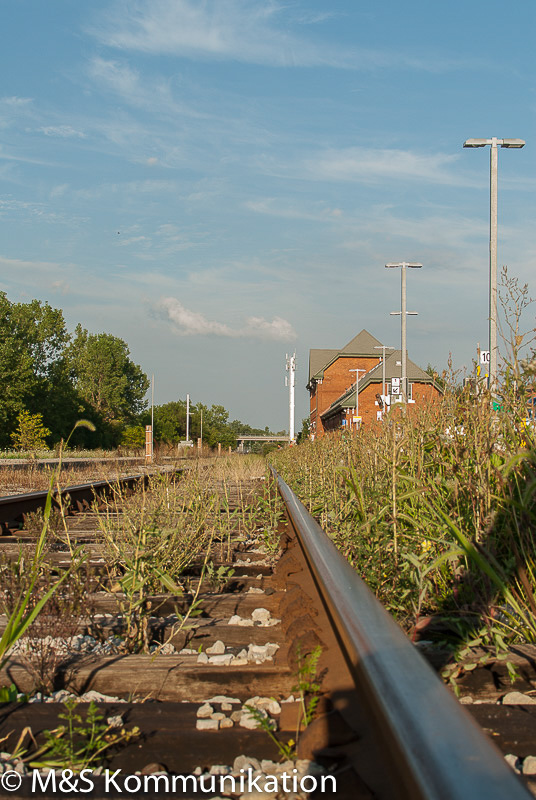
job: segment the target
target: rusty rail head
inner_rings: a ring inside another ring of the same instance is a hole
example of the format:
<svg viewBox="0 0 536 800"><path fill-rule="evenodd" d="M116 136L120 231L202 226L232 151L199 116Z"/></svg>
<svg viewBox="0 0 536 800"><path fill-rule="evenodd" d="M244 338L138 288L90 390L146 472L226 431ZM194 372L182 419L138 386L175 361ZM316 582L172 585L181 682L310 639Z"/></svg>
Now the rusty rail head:
<svg viewBox="0 0 536 800"><path fill-rule="evenodd" d="M385 769L396 773L397 797L416 800L527 800L532 796L507 764L500 753L437 676L280 476L272 469L281 495L327 612L334 625L358 691L380 733L383 744Z"/></svg>
<svg viewBox="0 0 536 800"><path fill-rule="evenodd" d="M52 492L52 499L53 507L58 507L61 502L65 503L66 498L69 498L67 509L80 510L84 508L89 508L95 499L109 496L118 488L132 490L137 486L148 485L150 476L147 472L128 476L117 477L109 480L101 480L83 484L68 486L59 491L55 488ZM32 513L45 506L48 491L44 490L25 494L0 497L0 529L6 530L9 526L22 521L25 514ZM180 474L182 469L169 471Z"/></svg>

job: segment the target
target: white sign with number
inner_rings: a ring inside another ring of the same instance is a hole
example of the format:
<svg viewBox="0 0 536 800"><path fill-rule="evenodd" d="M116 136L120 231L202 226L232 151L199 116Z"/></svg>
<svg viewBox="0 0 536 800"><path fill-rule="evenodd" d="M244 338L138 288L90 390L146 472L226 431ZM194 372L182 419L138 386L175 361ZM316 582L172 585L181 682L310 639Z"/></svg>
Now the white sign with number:
<svg viewBox="0 0 536 800"><path fill-rule="evenodd" d="M483 365L488 365L490 362L490 351L481 351L480 354L480 364Z"/></svg>
<svg viewBox="0 0 536 800"><path fill-rule="evenodd" d="M394 395L398 395L400 391L400 378L392 378L391 383L391 394Z"/></svg>

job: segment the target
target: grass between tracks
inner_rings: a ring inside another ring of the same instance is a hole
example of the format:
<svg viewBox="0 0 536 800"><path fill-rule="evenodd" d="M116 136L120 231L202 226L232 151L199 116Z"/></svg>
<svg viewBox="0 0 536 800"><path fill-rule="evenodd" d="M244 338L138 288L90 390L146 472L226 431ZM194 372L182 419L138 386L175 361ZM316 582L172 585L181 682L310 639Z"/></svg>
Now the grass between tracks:
<svg viewBox="0 0 536 800"><path fill-rule="evenodd" d="M155 646L166 644L153 636L150 619L157 611L154 605L154 594L182 595L187 589L195 594L188 611L177 615L178 622L169 639L188 625L199 610L200 589L218 592L232 574L232 568L225 563L231 560L233 547L250 536L264 544L268 555L278 547L277 527L281 513L280 504L265 474L265 460L258 456L242 457L236 456L206 463L200 462L177 479L168 474L151 476L149 486L127 497L116 484L112 498L95 508L96 542L101 544L102 563L91 567L86 549L70 532L62 510L51 513L50 504L45 515L32 515L24 529L35 534L35 544L21 545L18 560L0 553L0 612L13 619L23 597L26 615L36 610L24 632L34 639L25 656L37 690L50 691L56 673L66 656L56 652L49 641L51 637L67 640L88 625L93 634L103 638L88 599L98 589L108 591L116 598L117 610L123 621L121 651L126 652L155 652ZM54 566L54 551L70 550L72 563L68 571ZM50 586L61 586L61 591L50 592ZM184 575L194 567L193 577ZM3 650L8 654L9 642Z"/></svg>
<svg viewBox="0 0 536 800"><path fill-rule="evenodd" d="M395 408L383 422L362 430L356 435L328 435L315 442L307 442L271 457L276 467L382 602L414 637L423 617L437 616L447 622L456 639L475 644L490 644L502 650L511 641L536 642L536 453L531 429L526 427L524 403L510 394L501 399L502 411L494 411L488 394L478 396L448 388L443 401L435 407L404 411Z"/></svg>

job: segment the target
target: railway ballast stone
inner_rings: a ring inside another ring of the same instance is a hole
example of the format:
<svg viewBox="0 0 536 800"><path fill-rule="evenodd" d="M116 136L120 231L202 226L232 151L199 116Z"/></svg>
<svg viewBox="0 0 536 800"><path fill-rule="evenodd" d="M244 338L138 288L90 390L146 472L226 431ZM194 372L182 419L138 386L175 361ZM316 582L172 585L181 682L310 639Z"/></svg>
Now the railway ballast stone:
<svg viewBox="0 0 536 800"><path fill-rule="evenodd" d="M536 756L528 756L524 758L522 766L522 774L525 775L532 775L530 776L536 775Z"/></svg>
<svg viewBox="0 0 536 800"><path fill-rule="evenodd" d="M214 712L214 708L208 703L204 703L197 711L197 718L201 719L205 719L210 717Z"/></svg>
<svg viewBox="0 0 536 800"><path fill-rule="evenodd" d="M536 704L536 698L530 695L524 694L518 691L514 691L506 694L502 699L502 705L523 705Z"/></svg>
<svg viewBox="0 0 536 800"><path fill-rule="evenodd" d="M210 718L207 719L197 719L196 724L196 730L219 730L219 720Z"/></svg>
<svg viewBox="0 0 536 800"><path fill-rule="evenodd" d="M217 655L221 655L225 653L225 645L223 641L217 640L212 646L207 648L205 652L210 656Z"/></svg>
<svg viewBox="0 0 536 800"><path fill-rule="evenodd" d="M234 662L234 657L231 653L227 654L211 655L207 661L211 664L222 666L227 666Z"/></svg>
<svg viewBox="0 0 536 800"><path fill-rule="evenodd" d="M505 761L509 764L516 773L521 773L521 762L518 756L512 754L508 754L504 756Z"/></svg>

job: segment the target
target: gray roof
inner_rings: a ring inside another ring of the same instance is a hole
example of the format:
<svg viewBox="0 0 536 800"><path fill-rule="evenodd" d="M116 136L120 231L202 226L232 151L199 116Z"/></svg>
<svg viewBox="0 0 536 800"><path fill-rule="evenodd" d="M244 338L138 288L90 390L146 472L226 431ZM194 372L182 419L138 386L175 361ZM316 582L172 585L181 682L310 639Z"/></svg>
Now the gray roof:
<svg viewBox="0 0 536 800"><path fill-rule="evenodd" d="M349 342L345 346L340 352L346 354L357 355L380 356L379 352L374 348L381 345L382 343L366 330L364 329Z"/></svg>
<svg viewBox="0 0 536 800"><path fill-rule="evenodd" d="M338 350L330 349L311 349L309 359L309 381L314 377L323 377L323 370L328 366L339 356L359 356L380 357L380 352L374 348L383 344L367 331L364 329L346 344L343 348Z"/></svg>
<svg viewBox="0 0 536 800"><path fill-rule="evenodd" d="M356 406L356 386L354 382L339 398L337 398L321 416L331 416L341 408L351 408ZM410 382L428 383L433 385L441 392L440 388L434 381L432 377L411 360L407 358L407 377ZM401 377L401 350L395 350L385 359L385 377L387 381L394 377ZM383 380L383 370L381 362L359 379L359 394L372 382L381 385Z"/></svg>
<svg viewBox="0 0 536 800"><path fill-rule="evenodd" d="M309 355L309 380L319 372L321 371L323 367L332 361L339 351L334 349L311 349Z"/></svg>

